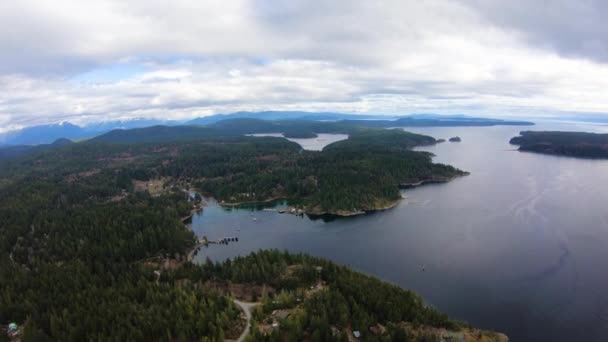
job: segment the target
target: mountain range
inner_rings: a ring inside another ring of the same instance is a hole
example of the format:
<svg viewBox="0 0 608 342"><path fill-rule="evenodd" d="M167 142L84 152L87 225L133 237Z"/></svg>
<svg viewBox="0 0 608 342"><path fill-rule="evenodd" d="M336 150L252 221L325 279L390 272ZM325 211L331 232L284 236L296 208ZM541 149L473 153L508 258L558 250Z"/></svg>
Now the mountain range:
<svg viewBox="0 0 608 342"><path fill-rule="evenodd" d="M29 127L0 134L0 145L14 146L19 145L30 145L49 144L61 138L76 140L88 139L117 129L127 129L147 127L161 125L165 126L190 125L211 125L226 119L244 118L259 119L274 121L283 120L334 121L344 121L367 120L365 125L381 127L392 126L475 126L510 125L531 125L531 122L519 121L508 121L504 120L472 117L464 115L453 115L417 114L403 116L389 115L368 115L322 112L280 111L265 111L263 112L239 112L228 114L218 114L186 121L140 119L100 122L80 126L67 122Z"/></svg>

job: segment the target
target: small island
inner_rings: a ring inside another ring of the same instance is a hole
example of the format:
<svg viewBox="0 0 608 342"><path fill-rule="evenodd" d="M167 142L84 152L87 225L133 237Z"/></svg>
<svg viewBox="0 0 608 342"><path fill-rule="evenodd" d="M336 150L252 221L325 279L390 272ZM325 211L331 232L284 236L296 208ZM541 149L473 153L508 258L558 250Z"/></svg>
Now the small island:
<svg viewBox="0 0 608 342"><path fill-rule="evenodd" d="M437 144L446 142L446 140L444 139L437 139L436 142Z"/></svg>
<svg viewBox="0 0 608 342"><path fill-rule="evenodd" d="M519 136L511 139L509 143L519 146L519 151L524 151L582 158L604 159L608 158L608 134L601 134L582 132L542 131L522 131Z"/></svg>
<svg viewBox="0 0 608 342"><path fill-rule="evenodd" d="M457 136L455 137L453 137L448 140L451 142L461 142L461 138Z"/></svg>

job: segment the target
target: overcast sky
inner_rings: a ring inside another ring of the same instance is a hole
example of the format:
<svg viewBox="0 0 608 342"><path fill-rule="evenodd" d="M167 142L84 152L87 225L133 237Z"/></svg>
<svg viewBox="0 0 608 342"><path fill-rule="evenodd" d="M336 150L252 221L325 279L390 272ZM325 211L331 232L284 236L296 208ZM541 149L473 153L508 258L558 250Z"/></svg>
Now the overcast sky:
<svg viewBox="0 0 608 342"><path fill-rule="evenodd" d="M458 113L487 116L568 115L572 113L608 113L608 1L598 0L421 0L345 1L195 0L51 0L0 1L0 131L67 120L76 124L138 117L180 119L244 110L297 110L395 114L422 113Z"/></svg>

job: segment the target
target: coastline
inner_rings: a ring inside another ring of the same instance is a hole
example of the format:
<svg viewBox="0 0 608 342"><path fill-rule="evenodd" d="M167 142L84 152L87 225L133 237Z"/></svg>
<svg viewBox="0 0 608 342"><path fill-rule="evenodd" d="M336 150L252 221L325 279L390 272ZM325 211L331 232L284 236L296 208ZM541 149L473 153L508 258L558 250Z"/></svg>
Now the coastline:
<svg viewBox="0 0 608 342"><path fill-rule="evenodd" d="M369 214L375 212L383 211L391 209L397 206L403 198L399 198L388 202L390 203L383 205L377 206L373 208L368 209L364 209L356 211L341 210L337 211L331 211L309 210L305 210L306 214L313 217L341 217L345 218Z"/></svg>
<svg viewBox="0 0 608 342"><path fill-rule="evenodd" d="M457 175L450 177L433 177L429 179L425 179L414 182L406 182L402 183L399 185L400 189L409 189L428 184L437 184L446 183L460 177L470 175L470 173L463 170L463 174Z"/></svg>
<svg viewBox="0 0 608 342"><path fill-rule="evenodd" d="M217 204L223 207L236 207L244 205L249 205L266 204L274 202L274 201L285 200L288 198L284 196L279 196L264 200L253 201L241 202L232 202L218 201L216 198Z"/></svg>
<svg viewBox="0 0 608 342"><path fill-rule="evenodd" d="M578 154L574 153L570 154L566 152L562 152L545 148L547 147L542 145L543 149L536 146L528 146L520 145L515 151L526 153L531 153L543 155L570 158L585 160L608 160L608 152L606 155L594 156Z"/></svg>
<svg viewBox="0 0 608 342"><path fill-rule="evenodd" d="M345 218L363 215L375 212L383 211L391 209L397 206L403 198L398 198L393 200L383 200L383 204L372 207L354 211L345 210L327 211L320 210L319 208L301 208L306 215L313 217L341 217ZM428 179L423 179L415 181L401 183L398 185L399 189L409 189L428 184L437 184L446 183L455 179L456 178L469 175L469 172L463 172L460 174L449 177L432 177ZM288 196L278 196L263 200L240 202L228 202L216 200L221 207L235 207L251 205L263 205L282 200L288 200Z"/></svg>
<svg viewBox="0 0 608 342"><path fill-rule="evenodd" d="M370 209L365 209L357 211L352 211L342 210L334 212L330 211L316 211L304 210L307 215L318 217L328 216L339 217L350 217L368 214L391 209L397 206L403 198L399 198L389 202L389 204L375 207ZM469 172L463 172L462 174L449 177L434 177L430 179L426 179L413 182L406 182L399 185L399 189L409 189L428 184L437 184L446 183L460 177L469 175Z"/></svg>

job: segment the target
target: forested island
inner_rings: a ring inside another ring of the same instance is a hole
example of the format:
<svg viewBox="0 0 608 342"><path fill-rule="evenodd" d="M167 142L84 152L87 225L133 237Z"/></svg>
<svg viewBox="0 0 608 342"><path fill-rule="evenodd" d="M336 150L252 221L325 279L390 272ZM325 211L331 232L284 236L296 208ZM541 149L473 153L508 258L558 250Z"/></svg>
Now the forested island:
<svg viewBox="0 0 608 342"><path fill-rule="evenodd" d="M510 144L519 145L519 151L525 151L583 158L608 158L608 134L602 134L579 132L545 131L522 131L519 136L511 139Z"/></svg>

